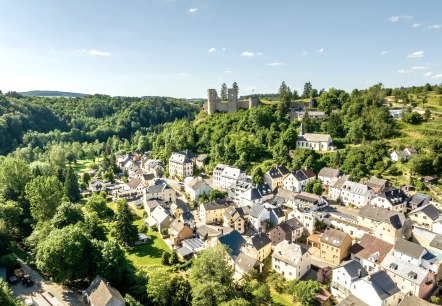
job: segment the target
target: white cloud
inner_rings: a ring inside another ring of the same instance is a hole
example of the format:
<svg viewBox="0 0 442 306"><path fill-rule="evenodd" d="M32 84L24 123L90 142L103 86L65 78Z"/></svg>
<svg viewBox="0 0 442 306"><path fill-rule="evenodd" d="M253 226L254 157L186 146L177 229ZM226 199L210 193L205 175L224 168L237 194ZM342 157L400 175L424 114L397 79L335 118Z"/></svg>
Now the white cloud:
<svg viewBox="0 0 442 306"><path fill-rule="evenodd" d="M442 78L442 73L438 73L440 74L436 74L431 77L432 79L441 78Z"/></svg>
<svg viewBox="0 0 442 306"><path fill-rule="evenodd" d="M305 56L307 55L307 51L303 51L302 55Z"/></svg>
<svg viewBox="0 0 442 306"><path fill-rule="evenodd" d="M227 74L231 74L233 72L230 70L226 70L225 73Z"/></svg>
<svg viewBox="0 0 442 306"><path fill-rule="evenodd" d="M319 53L323 53L325 51L324 48L320 48L320 49L315 50L315 52Z"/></svg>
<svg viewBox="0 0 442 306"><path fill-rule="evenodd" d="M384 55L388 54L392 52L391 50L384 50L380 52L380 55Z"/></svg>
<svg viewBox="0 0 442 306"><path fill-rule="evenodd" d="M413 70L422 70L429 69L429 67L425 66L414 66L410 68Z"/></svg>
<svg viewBox="0 0 442 306"><path fill-rule="evenodd" d="M222 48L221 51L224 51L222 52L226 51L226 48Z"/></svg>
<svg viewBox="0 0 442 306"><path fill-rule="evenodd" d="M422 75L425 77L429 77L433 75L435 73L428 71L430 72L426 72L425 74Z"/></svg>
<svg viewBox="0 0 442 306"><path fill-rule="evenodd" d="M407 54L407 58L422 58L424 55L424 51L416 51L412 53L408 55Z"/></svg>
<svg viewBox="0 0 442 306"><path fill-rule="evenodd" d="M190 8L188 12L190 13L194 13L198 11L198 8Z"/></svg>
<svg viewBox="0 0 442 306"><path fill-rule="evenodd" d="M401 20L409 20L413 19L413 16L409 16L405 15L406 16L392 16L387 19L391 22L397 22Z"/></svg>
<svg viewBox="0 0 442 306"><path fill-rule="evenodd" d="M257 52L256 55L260 56L264 53L261 52Z"/></svg>
<svg viewBox="0 0 442 306"><path fill-rule="evenodd" d="M241 56L249 57L253 57L255 54L255 53L247 51L245 51L241 53Z"/></svg>
<svg viewBox="0 0 442 306"><path fill-rule="evenodd" d="M211 48L207 51L210 53L216 52L216 48Z"/></svg>
<svg viewBox="0 0 442 306"><path fill-rule="evenodd" d="M90 55L101 56L110 56L111 54L110 52L100 51L94 49L90 50L82 49L77 49L76 52L82 53L86 53Z"/></svg>
<svg viewBox="0 0 442 306"><path fill-rule="evenodd" d="M268 63L265 65L270 66L284 66L285 64L286 63L278 62L271 62L273 63Z"/></svg>
<svg viewBox="0 0 442 306"><path fill-rule="evenodd" d="M442 26L438 24L434 24L436 25L431 25L427 27L427 29L434 30L436 30L442 28Z"/></svg>
<svg viewBox="0 0 442 306"><path fill-rule="evenodd" d="M412 70L405 70L401 69L403 70L398 70L398 73L401 74L407 74L412 73Z"/></svg>
<svg viewBox="0 0 442 306"><path fill-rule="evenodd" d="M422 26L421 25L423 24L417 23L416 23L411 26L415 28Z"/></svg>

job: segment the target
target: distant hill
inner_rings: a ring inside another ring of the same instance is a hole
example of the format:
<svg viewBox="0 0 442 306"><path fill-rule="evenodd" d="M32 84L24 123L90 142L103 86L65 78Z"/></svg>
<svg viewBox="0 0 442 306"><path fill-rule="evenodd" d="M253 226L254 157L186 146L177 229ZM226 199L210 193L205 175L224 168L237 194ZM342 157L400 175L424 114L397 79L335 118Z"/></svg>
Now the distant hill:
<svg viewBox="0 0 442 306"><path fill-rule="evenodd" d="M78 93L66 92L58 91L38 90L33 90L35 91L21 92L20 93L21 95L26 96L31 96L50 97L69 97L73 98L80 97L80 98L85 96L88 94Z"/></svg>

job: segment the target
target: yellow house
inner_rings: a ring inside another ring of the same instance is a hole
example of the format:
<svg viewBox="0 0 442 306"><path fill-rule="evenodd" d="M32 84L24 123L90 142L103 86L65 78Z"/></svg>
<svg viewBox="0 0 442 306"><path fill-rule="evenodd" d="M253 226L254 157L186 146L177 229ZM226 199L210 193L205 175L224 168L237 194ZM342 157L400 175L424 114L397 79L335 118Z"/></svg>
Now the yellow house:
<svg viewBox="0 0 442 306"><path fill-rule="evenodd" d="M248 220L249 211L248 207L239 207L231 206L224 212L223 217L223 226L228 227L230 227L238 231L239 233L244 234L246 229L245 230L245 226Z"/></svg>
<svg viewBox="0 0 442 306"><path fill-rule="evenodd" d="M200 205L199 208L199 216L201 220L204 224L223 223L224 219L224 213L230 205L228 202L222 201L219 202L215 201L210 201L212 202L207 202Z"/></svg>
<svg viewBox="0 0 442 306"><path fill-rule="evenodd" d="M327 229L322 236L320 240L320 252L321 258L331 263L338 265L340 264L342 260L348 256L350 247L352 246L352 241L351 237L347 234L341 231L333 229Z"/></svg>
<svg viewBox="0 0 442 306"><path fill-rule="evenodd" d="M272 246L270 238L264 233L258 233L253 235L247 243L243 246L241 250L247 255L261 262L261 263L270 255L272 250Z"/></svg>

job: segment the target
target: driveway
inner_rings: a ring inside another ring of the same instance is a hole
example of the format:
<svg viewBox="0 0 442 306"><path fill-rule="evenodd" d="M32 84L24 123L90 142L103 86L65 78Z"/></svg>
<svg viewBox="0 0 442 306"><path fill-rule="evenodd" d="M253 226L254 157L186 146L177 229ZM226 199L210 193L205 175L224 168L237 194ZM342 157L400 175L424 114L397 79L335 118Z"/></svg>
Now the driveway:
<svg viewBox="0 0 442 306"><path fill-rule="evenodd" d="M49 292L55 297L64 305L83 306L84 304L81 300L81 296L67 288L63 287L48 280L41 276L38 272L34 270L20 259L18 259L22 268L30 275L35 283L32 287L26 287L19 283L10 286L14 294L14 295L18 297L24 301L26 299L31 299L31 296L38 293Z"/></svg>

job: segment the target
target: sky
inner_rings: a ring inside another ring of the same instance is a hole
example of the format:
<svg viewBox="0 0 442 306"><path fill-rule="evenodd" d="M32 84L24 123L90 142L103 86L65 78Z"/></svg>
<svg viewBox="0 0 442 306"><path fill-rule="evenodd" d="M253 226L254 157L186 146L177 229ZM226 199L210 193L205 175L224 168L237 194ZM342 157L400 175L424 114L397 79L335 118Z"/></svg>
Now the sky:
<svg viewBox="0 0 442 306"><path fill-rule="evenodd" d="M228 86L237 81L241 95L253 93L275 93L283 80L293 89L301 90L307 80L317 89L334 87L349 90L368 87L380 82L389 87L442 83L442 1L380 0L361 1L349 0L272 0L118 0L26 0L0 0L0 91L54 90L127 96L157 95L185 98L206 97L208 88L219 89L224 81Z"/></svg>

